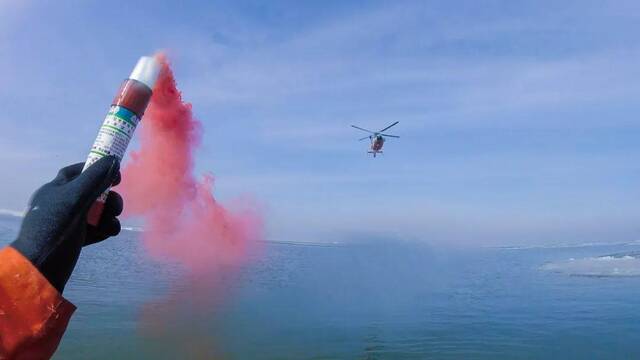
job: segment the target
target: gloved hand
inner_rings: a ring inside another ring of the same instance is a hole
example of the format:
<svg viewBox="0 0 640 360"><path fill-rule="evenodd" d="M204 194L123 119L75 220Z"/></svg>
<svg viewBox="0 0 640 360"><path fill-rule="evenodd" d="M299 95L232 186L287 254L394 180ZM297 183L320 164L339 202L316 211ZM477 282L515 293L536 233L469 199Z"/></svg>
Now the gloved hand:
<svg viewBox="0 0 640 360"><path fill-rule="evenodd" d="M84 163L75 164L61 169L55 179L39 188L32 197L18 236L11 245L30 261L61 294L74 268L83 246L89 245L103 240L120 232L120 224L116 216L121 214L123 207L123 199L115 192L111 191L106 201L100 223L95 227L87 225L87 212L99 195L112 185L116 185L120 182L119 161L114 155L100 159L82 173Z"/></svg>

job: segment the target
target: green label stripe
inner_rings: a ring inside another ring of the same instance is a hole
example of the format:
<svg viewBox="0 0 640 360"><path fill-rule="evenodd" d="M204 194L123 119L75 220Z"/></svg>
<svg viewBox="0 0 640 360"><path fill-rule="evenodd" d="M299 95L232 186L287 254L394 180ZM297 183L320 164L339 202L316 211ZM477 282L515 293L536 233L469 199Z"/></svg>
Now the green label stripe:
<svg viewBox="0 0 640 360"><path fill-rule="evenodd" d="M122 130L116 127L110 125L104 124L103 123L103 127L111 129L124 135L128 137L126 138L130 138L129 134L128 134Z"/></svg>
<svg viewBox="0 0 640 360"><path fill-rule="evenodd" d="M130 124L134 127L138 126L137 125L132 119L132 118L136 118L137 120L137 116L132 112L125 108L117 106L113 106L111 110L108 115L111 115L120 119Z"/></svg>
<svg viewBox="0 0 640 360"><path fill-rule="evenodd" d="M130 124L131 126L136 127L136 124L134 123L130 120L119 116L115 114L113 114L111 115L117 118Z"/></svg>
<svg viewBox="0 0 640 360"><path fill-rule="evenodd" d="M90 150L90 153L92 153L105 157L103 156L108 156L107 154L96 150Z"/></svg>

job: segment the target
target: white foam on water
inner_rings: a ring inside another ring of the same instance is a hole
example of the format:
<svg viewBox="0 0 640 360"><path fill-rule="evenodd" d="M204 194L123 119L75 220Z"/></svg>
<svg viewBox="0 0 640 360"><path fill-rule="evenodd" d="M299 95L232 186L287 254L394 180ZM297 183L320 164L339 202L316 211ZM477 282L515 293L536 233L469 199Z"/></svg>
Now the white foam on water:
<svg viewBox="0 0 640 360"><path fill-rule="evenodd" d="M606 255L608 256L590 257L578 259L571 258L567 260L551 262L545 264L541 266L542 270L555 272L569 275L578 276L609 277L631 277L640 276L640 257L629 255Z"/></svg>
<svg viewBox="0 0 640 360"><path fill-rule="evenodd" d="M13 217L22 218L26 215L24 211L19 211L10 209L6 209L0 208L0 215L10 216ZM123 230L136 232L140 232L144 230L142 227L136 226L122 226L121 229Z"/></svg>
<svg viewBox="0 0 640 360"><path fill-rule="evenodd" d="M122 226L121 229L123 230L135 232L141 232L145 230L141 227L131 226Z"/></svg>
<svg viewBox="0 0 640 360"><path fill-rule="evenodd" d="M636 241L620 242L596 242L574 243L546 244L548 245L534 245L492 246L488 247L503 250L520 250L543 249L558 249L573 248L594 247L617 246L631 246L640 245L640 240L634 240Z"/></svg>
<svg viewBox="0 0 640 360"><path fill-rule="evenodd" d="M0 215L4 215L16 217L24 217L25 213L24 211L21 211L9 209L4 209L0 208Z"/></svg>

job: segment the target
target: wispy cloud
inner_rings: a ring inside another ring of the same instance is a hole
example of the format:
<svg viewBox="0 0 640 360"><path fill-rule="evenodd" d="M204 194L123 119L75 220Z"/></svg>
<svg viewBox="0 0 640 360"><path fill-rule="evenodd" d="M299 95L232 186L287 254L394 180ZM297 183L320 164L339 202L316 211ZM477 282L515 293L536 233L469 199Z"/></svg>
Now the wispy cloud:
<svg viewBox="0 0 640 360"><path fill-rule="evenodd" d="M519 42L526 42L538 32L546 32L552 37L571 31L571 26L588 29L588 21L563 25L562 18L570 15L569 8L561 8L558 13L542 21L534 17L477 19L439 11L418 3L368 9L320 24L281 41L263 44L250 51L239 52L219 46L208 38L183 50L191 53L184 58L211 60L197 62L199 76L186 81L186 87L195 103L216 105L233 103L252 104L262 108L271 128L265 135L288 132L299 126L302 133L312 128L292 119L278 119L267 114L274 108L306 104L310 118L325 124L343 125L344 117L335 116L335 112L376 120L390 116L423 119L428 117L447 120L415 120L426 125L449 126L457 124L494 125L491 115L511 113L515 111L558 109L628 100L638 92L640 85L632 80L638 76L637 63L640 57L640 48L597 45L572 52L560 51L536 56L534 50L517 48ZM486 42L502 39L503 43L495 55L481 49L496 46ZM329 103L335 111L332 115L325 114L322 103ZM551 119L548 124L557 124L559 119ZM449 51L448 47L458 47L460 51ZM535 46L540 48L542 40L536 40Z"/></svg>

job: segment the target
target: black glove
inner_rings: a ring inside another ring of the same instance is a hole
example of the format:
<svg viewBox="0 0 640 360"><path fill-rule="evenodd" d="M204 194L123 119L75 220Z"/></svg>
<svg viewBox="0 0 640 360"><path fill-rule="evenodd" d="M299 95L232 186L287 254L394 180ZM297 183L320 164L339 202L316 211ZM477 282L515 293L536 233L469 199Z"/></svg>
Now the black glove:
<svg viewBox="0 0 640 360"><path fill-rule="evenodd" d="M75 164L61 169L54 180L44 185L34 193L31 199L17 239L11 245L30 261L61 294L74 268L83 246L101 241L120 232L120 223L116 218L123 210L123 199L116 193L111 191L106 201L100 223L95 227L87 224L87 212L99 195L112 185L116 185L120 182L119 161L114 155L100 159L82 173L84 163Z"/></svg>

